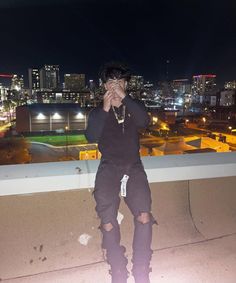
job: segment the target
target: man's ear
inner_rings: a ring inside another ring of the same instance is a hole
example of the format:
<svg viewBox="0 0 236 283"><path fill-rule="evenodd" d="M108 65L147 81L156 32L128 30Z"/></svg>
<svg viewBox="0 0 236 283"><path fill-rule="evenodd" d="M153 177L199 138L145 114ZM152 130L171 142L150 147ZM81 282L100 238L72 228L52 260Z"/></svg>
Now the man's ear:
<svg viewBox="0 0 236 283"><path fill-rule="evenodd" d="M108 84L104 83L104 87L106 91L108 90L107 85Z"/></svg>
<svg viewBox="0 0 236 283"><path fill-rule="evenodd" d="M128 84L127 80L126 82L125 80L125 90L127 88Z"/></svg>

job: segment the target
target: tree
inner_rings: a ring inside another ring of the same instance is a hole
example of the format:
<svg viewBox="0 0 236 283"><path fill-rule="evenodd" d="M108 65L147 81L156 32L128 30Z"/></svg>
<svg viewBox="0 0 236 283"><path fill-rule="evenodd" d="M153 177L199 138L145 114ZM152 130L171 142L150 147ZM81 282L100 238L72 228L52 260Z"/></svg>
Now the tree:
<svg viewBox="0 0 236 283"><path fill-rule="evenodd" d="M17 164L21 164L28 163L31 161L31 157L29 153L29 145L27 141L23 138L17 138L12 137L8 138L5 138L0 140L0 165Z"/></svg>
<svg viewBox="0 0 236 283"><path fill-rule="evenodd" d="M13 101L9 100L4 100L3 103L3 107L4 111L8 112L9 116L8 115L9 119L8 122L11 122L12 116L12 112L13 112L15 107L15 103Z"/></svg>

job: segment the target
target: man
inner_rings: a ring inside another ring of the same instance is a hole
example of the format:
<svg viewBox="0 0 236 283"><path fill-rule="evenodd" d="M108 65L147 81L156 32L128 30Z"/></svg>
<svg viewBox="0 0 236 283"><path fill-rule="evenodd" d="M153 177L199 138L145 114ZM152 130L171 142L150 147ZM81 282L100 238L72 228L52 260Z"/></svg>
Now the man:
<svg viewBox="0 0 236 283"><path fill-rule="evenodd" d="M111 267L112 283L127 283L128 272L126 267L128 259L124 256L125 248L120 245L120 231L117 216L120 200L119 193L124 199L134 217L133 257L132 258L133 265L132 272L135 279L135 283L149 283L150 262L152 253L151 247L153 218L151 214L151 195L147 177L140 159L139 150L140 147L138 129L147 127L149 121L149 117L143 105L139 102L132 99L126 92L127 84L130 78L130 71L125 65L118 63L107 63L100 73L100 77L104 85L106 91L103 98L103 105L91 111L88 121L88 126L86 130L86 137L89 142L98 142L98 148L102 155L101 160L96 177L94 195L96 202L96 210L101 220L101 231L103 236L102 247L105 252L107 261Z"/></svg>

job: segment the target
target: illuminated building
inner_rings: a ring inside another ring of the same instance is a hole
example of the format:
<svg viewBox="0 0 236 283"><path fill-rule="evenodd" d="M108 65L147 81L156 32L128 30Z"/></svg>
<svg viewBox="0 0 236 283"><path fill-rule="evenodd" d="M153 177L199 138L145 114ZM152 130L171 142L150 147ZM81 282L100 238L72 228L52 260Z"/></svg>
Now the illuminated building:
<svg viewBox="0 0 236 283"><path fill-rule="evenodd" d="M230 81L225 83L224 88L229 90L236 89L236 81L234 80L235 81Z"/></svg>
<svg viewBox="0 0 236 283"><path fill-rule="evenodd" d="M233 89L227 89L229 90L224 90L220 92L220 97L219 106L229 107L235 105L236 105L236 91Z"/></svg>
<svg viewBox="0 0 236 283"><path fill-rule="evenodd" d="M37 97L36 99L38 103L66 103L64 102L71 103L78 103L81 107L90 106L91 101L90 96L90 91L88 90L79 91L59 90L40 90L42 91L37 91L36 95Z"/></svg>
<svg viewBox="0 0 236 283"><path fill-rule="evenodd" d="M90 79L92 80L89 80L89 87L90 91L94 91L95 87L96 89L96 85L94 81L95 80Z"/></svg>
<svg viewBox="0 0 236 283"><path fill-rule="evenodd" d="M64 86L66 90L74 91L81 90L85 88L85 74L65 74L64 77Z"/></svg>
<svg viewBox="0 0 236 283"><path fill-rule="evenodd" d="M8 88L4 86L0 83L0 100L1 102L8 99L7 98L7 97L9 89Z"/></svg>
<svg viewBox="0 0 236 283"><path fill-rule="evenodd" d="M173 92L178 95L183 95L187 93L191 93L191 85L188 79L175 79L177 80L173 80L172 83Z"/></svg>
<svg viewBox="0 0 236 283"><path fill-rule="evenodd" d="M193 101L208 104L212 104L213 106L216 102L216 75L212 74L207 74L205 75L197 75L193 76L192 95Z"/></svg>
<svg viewBox="0 0 236 283"><path fill-rule="evenodd" d="M39 90L40 88L40 76L39 69L35 68L30 68L29 70L28 68L29 84L29 89L32 90Z"/></svg>
<svg viewBox="0 0 236 283"><path fill-rule="evenodd" d="M31 132L38 132L42 133L42 131L51 132L51 131L61 133L65 132L65 130L69 130L78 131L86 129L87 114L84 108L82 108L77 104L64 103L66 104L36 104L26 105L20 106L16 108L16 129L18 133Z"/></svg>
<svg viewBox="0 0 236 283"><path fill-rule="evenodd" d="M59 88L60 84L59 73L59 66L57 65L44 65L44 67L40 69L40 88L44 90L53 90Z"/></svg>
<svg viewBox="0 0 236 283"><path fill-rule="evenodd" d="M16 75L15 73L12 77L11 82L11 90L14 90L19 91L24 88L24 82L23 75Z"/></svg>
<svg viewBox="0 0 236 283"><path fill-rule="evenodd" d="M129 82L129 85L128 86L130 90L135 91L140 90L142 89L144 85L144 81L143 76L140 76L135 75L131 76L131 78Z"/></svg>

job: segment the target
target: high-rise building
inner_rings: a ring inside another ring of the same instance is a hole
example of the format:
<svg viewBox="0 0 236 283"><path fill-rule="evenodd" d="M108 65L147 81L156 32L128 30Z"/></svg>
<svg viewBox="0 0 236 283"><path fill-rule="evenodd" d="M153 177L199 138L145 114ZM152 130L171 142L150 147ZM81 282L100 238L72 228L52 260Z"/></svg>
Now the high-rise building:
<svg viewBox="0 0 236 283"><path fill-rule="evenodd" d="M208 96L208 98L214 94L215 94L216 90L216 75L212 74L209 74L205 75L197 75L193 76L192 93L193 96L192 97L194 101L202 103L206 101Z"/></svg>
<svg viewBox="0 0 236 283"><path fill-rule="evenodd" d="M220 97L219 106L228 106L226 107L236 105L236 90L234 89L227 89L229 90L224 90L220 92Z"/></svg>
<svg viewBox="0 0 236 283"><path fill-rule="evenodd" d="M14 90L19 91L24 88L24 80L23 75L18 75L14 74L12 77L11 82L11 90Z"/></svg>
<svg viewBox="0 0 236 283"><path fill-rule="evenodd" d="M188 79L175 79L177 80L173 80L172 84L173 92L178 95L183 95L187 93L191 93L191 85Z"/></svg>
<svg viewBox="0 0 236 283"><path fill-rule="evenodd" d="M233 81L229 81L224 84L224 88L228 90L231 90L236 89L236 81L235 80Z"/></svg>
<svg viewBox="0 0 236 283"><path fill-rule="evenodd" d="M64 77L64 86L66 90L74 91L81 90L85 88L85 74L65 74Z"/></svg>
<svg viewBox="0 0 236 283"><path fill-rule="evenodd" d="M137 91L142 89L144 84L144 80L143 76L132 75L130 80L129 83L129 89L134 90L132 91Z"/></svg>
<svg viewBox="0 0 236 283"><path fill-rule="evenodd" d="M5 101L3 100L7 100L7 99L9 88L8 88L4 86L0 83L0 102Z"/></svg>
<svg viewBox="0 0 236 283"><path fill-rule="evenodd" d="M44 67L40 69L40 88L43 90L52 90L56 89L60 87L59 70L59 66L57 65L44 65Z"/></svg>
<svg viewBox="0 0 236 283"><path fill-rule="evenodd" d="M31 91L34 90L39 90L40 88L40 78L39 69L37 68L30 68L28 69L29 83L29 88Z"/></svg>

